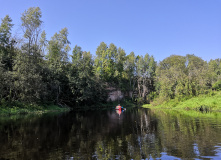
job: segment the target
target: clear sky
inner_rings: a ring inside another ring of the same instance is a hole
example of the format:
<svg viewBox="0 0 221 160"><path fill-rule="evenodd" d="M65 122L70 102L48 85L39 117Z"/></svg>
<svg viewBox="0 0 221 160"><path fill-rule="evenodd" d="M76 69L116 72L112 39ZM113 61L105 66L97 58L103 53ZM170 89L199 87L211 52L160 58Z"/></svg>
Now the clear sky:
<svg viewBox="0 0 221 160"><path fill-rule="evenodd" d="M61 29L67 26L69 33L69 39L71 43L71 49L77 44L82 47L82 50L89 51L94 55L98 46L102 41L108 44L113 43L118 47L123 48L128 55L132 50L137 55L143 55L147 53L154 56L158 62L173 54L179 55L194 54L208 61L211 59L221 58L221 0L0 0L1 7L0 12L0 18L4 18L5 15L9 14L15 24L13 32L17 34L22 33L20 28L21 22L20 18L22 13L30 7L40 7L42 12L43 28L46 31L48 39Z"/></svg>

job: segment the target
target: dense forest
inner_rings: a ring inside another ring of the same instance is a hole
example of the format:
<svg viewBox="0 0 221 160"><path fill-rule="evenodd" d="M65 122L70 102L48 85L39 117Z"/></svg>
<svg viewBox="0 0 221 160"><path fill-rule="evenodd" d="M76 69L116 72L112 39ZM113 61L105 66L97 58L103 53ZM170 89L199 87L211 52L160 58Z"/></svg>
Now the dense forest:
<svg viewBox="0 0 221 160"><path fill-rule="evenodd" d="M46 32L42 30L42 14L40 8L36 7L32 7L25 11L21 17L21 27L24 34L20 37L16 37L12 35L13 22L8 14L2 19L0 27L0 106L7 105L15 105L20 103L27 104L52 104L72 106L91 105L99 103L105 103L107 99L107 87L113 87L125 92L132 92L133 96L128 98L139 103L148 103L156 98L161 101L172 99L176 99L180 100L203 94L208 94L212 90L219 90L221 87L221 59L211 60L208 62L194 55L178 56L180 55L172 55L157 63L152 55L146 54L142 56L137 55L133 52L126 54L124 49L116 46L112 43L108 44L101 42L96 51L96 57L87 51L83 51L81 47L75 45L71 52L70 43L68 39L68 29L64 28L53 35L49 41L46 37Z"/></svg>

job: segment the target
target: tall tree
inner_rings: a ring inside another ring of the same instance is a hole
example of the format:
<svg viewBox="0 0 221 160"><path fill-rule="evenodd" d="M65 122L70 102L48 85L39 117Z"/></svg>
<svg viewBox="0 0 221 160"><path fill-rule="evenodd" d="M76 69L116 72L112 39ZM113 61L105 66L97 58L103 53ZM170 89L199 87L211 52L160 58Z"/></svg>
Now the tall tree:
<svg viewBox="0 0 221 160"><path fill-rule="evenodd" d="M15 42L11 37L11 30L13 26L12 21L12 20L7 14L2 20L0 27L0 99L3 100L11 101L13 92L13 78L12 69L14 61L15 51L15 50L14 46Z"/></svg>
<svg viewBox="0 0 221 160"><path fill-rule="evenodd" d="M2 47L9 44L11 36L11 30L13 26L12 21L12 19L8 16L10 15L6 15L4 18L5 19L1 19L2 21L0 27L0 46Z"/></svg>
<svg viewBox="0 0 221 160"><path fill-rule="evenodd" d="M2 67L4 66L5 69L8 70L12 71L13 58L15 54L14 48L14 44L15 42L11 37L11 30L13 26L12 21L12 20L7 14L2 21L1 25L0 26L0 62L2 63Z"/></svg>
<svg viewBox="0 0 221 160"><path fill-rule="evenodd" d="M72 57L72 63L76 65L79 63L81 58L82 58L83 54L83 52L80 46L75 45L74 49L73 49L71 57Z"/></svg>
<svg viewBox="0 0 221 160"><path fill-rule="evenodd" d="M103 41L98 47L96 52L95 65L95 71L96 75L100 77L103 81L105 81L109 83L114 83L111 85L115 85L116 87L120 87L122 83L123 74L124 68L124 64L126 59L125 55L126 55L125 51L121 48L117 48L112 42L108 47Z"/></svg>
<svg viewBox="0 0 221 160"><path fill-rule="evenodd" d="M115 72L114 76L116 77L118 82L121 83L123 77L124 65L126 59L126 55L125 51L121 48L118 48L117 53L115 56L115 67L116 65L115 70Z"/></svg>
<svg viewBox="0 0 221 160"><path fill-rule="evenodd" d="M43 81L42 73L42 69L43 59L39 57L30 56L25 52L18 52L16 56L15 65L13 66L15 82L14 80L15 90L15 92L17 96L17 100L30 103L40 103L44 101L45 100L46 92L46 85Z"/></svg>
<svg viewBox="0 0 221 160"><path fill-rule="evenodd" d="M211 86L218 81L220 81L221 79L221 59L217 59L213 60L210 60L208 64L208 68L209 72L210 75L209 75Z"/></svg>
<svg viewBox="0 0 221 160"><path fill-rule="evenodd" d="M202 59L201 58L194 55L186 55L187 60L186 63L188 71L188 75L189 89L190 94L195 96L201 93L202 93L209 88L209 82L208 71L208 67L207 62Z"/></svg>
<svg viewBox="0 0 221 160"><path fill-rule="evenodd" d="M183 81L185 81L186 77L186 58L182 56L173 55L169 57L160 62L157 69L157 79L160 86L160 88L159 92L160 96L166 99L171 98L175 98L176 90L177 85L183 85Z"/></svg>
<svg viewBox="0 0 221 160"><path fill-rule="evenodd" d="M112 43L110 50L104 42L103 42L97 47L96 56L97 54L95 61L95 71L96 75L102 79L103 80L111 83L114 72L114 62L113 55L116 50L116 48Z"/></svg>
<svg viewBox="0 0 221 160"><path fill-rule="evenodd" d="M70 51L70 47L69 45L70 43L67 37L68 37L68 29L66 28L64 28L60 30L59 33L55 33L54 35L48 43L48 52L47 56L46 56L50 63L50 65L55 65L53 66L57 69L59 69L63 63L64 66L68 61L68 52Z"/></svg>
<svg viewBox="0 0 221 160"><path fill-rule="evenodd" d="M105 52L106 51L108 47L106 43L102 42L101 42L99 46L97 47L96 54L98 58L102 57L103 52Z"/></svg>
<svg viewBox="0 0 221 160"><path fill-rule="evenodd" d="M209 81L208 67L207 63L200 58L194 55L190 55L182 56L173 55L161 61L158 65L156 75L157 73L157 79L158 83L160 86L159 90L158 90L161 97L166 99L181 98L191 96L195 96L199 94L204 92L205 90L209 89L210 79Z"/></svg>
<svg viewBox="0 0 221 160"><path fill-rule="evenodd" d="M135 77L135 62L136 58L134 52L131 52L130 54L126 56L126 60L124 64L125 78L129 80L129 83L130 89L128 89L134 91L135 87L135 82L136 84Z"/></svg>
<svg viewBox="0 0 221 160"><path fill-rule="evenodd" d="M136 70L137 84L137 88L139 95L139 97L142 97L145 102L146 100L146 96L152 91L154 91L153 82L154 82L155 74L156 63L153 57L154 56L149 56L149 54L145 54L144 59L142 56L138 56L136 60Z"/></svg>
<svg viewBox="0 0 221 160"><path fill-rule="evenodd" d="M23 31L24 31L24 37L26 41L22 46L20 51L16 54L15 61L15 63L13 67L14 75L14 79L15 79L14 83L16 90L17 99L26 102L37 102L37 103L41 102L44 98L46 93L45 88L45 84L43 80L42 73L43 75L43 57L41 54L39 40L39 33L40 35L42 21L41 20L41 12L39 7L32 7L23 13L21 18Z"/></svg>
<svg viewBox="0 0 221 160"><path fill-rule="evenodd" d="M39 47L41 55L44 56L45 52L45 50L47 46L46 32L44 30L41 34L39 41L39 46L41 47Z"/></svg>
<svg viewBox="0 0 221 160"><path fill-rule="evenodd" d="M106 96L102 83L97 77L95 77L93 70L93 66L94 62L90 53L91 52L83 52L79 46L75 46L72 53L72 64L71 69L68 76L71 90L72 90L73 96L78 104L88 105L89 104L95 104L96 102L100 102L106 100Z"/></svg>
<svg viewBox="0 0 221 160"><path fill-rule="evenodd" d="M28 52L29 54L33 54L31 50L32 49L36 50L37 44L38 46L39 35L41 31L41 27L42 23L43 23L41 19L42 15L41 11L39 7L30 7L28 10L23 13L21 18L22 22L22 27L24 34L24 38L27 39L28 42L27 43Z"/></svg>
<svg viewBox="0 0 221 160"><path fill-rule="evenodd" d="M54 35L48 43L47 48L48 52L46 56L46 57L48 61L49 68L51 72L49 80L50 82L48 86L48 90L52 93L53 97L57 97L53 100L58 104L62 103L66 104L66 99L70 98L64 93L68 93L68 80L67 75L68 69L67 67L69 62L68 61L68 52L70 51L70 47L69 45L70 43L68 39L68 28L64 28L59 31L59 33L55 33Z"/></svg>

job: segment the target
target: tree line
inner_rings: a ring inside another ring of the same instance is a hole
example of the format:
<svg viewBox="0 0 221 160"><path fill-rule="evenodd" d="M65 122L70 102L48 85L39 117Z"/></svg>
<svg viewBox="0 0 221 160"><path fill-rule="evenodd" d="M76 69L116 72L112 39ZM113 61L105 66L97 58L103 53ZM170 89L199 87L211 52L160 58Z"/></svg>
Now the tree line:
<svg viewBox="0 0 221 160"><path fill-rule="evenodd" d="M71 52L67 28L63 28L52 36L49 41L46 37L46 32L42 30L42 13L39 7L32 7L22 13L21 20L21 26L23 33L23 37L13 37L11 31L13 26L12 19L7 15L2 19L0 27L0 105L6 104L11 105L21 102L28 104L54 104L71 106L80 105L91 105L99 103L105 103L107 99L107 88L111 86L124 92L130 92L134 93L130 99L143 103L149 102L157 97L164 100L177 98L180 99L193 96L207 92L212 89L217 89L221 88L221 81L220 77L221 71L220 59L212 60L208 63L195 55L189 55L183 56L173 55L157 63L152 55L146 54L143 56L135 56L134 51L127 55L123 49L112 44L108 44L101 42L97 48L95 57L89 52L83 51L81 47L76 45Z"/></svg>

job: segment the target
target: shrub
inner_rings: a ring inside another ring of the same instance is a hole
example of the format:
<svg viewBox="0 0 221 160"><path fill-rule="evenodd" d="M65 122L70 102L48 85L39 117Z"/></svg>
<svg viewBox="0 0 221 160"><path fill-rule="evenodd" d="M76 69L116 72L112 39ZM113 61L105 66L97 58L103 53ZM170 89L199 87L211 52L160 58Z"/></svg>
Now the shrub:
<svg viewBox="0 0 221 160"><path fill-rule="evenodd" d="M216 90L218 90L216 91L221 90L221 80L218 81L212 85L212 89Z"/></svg>

